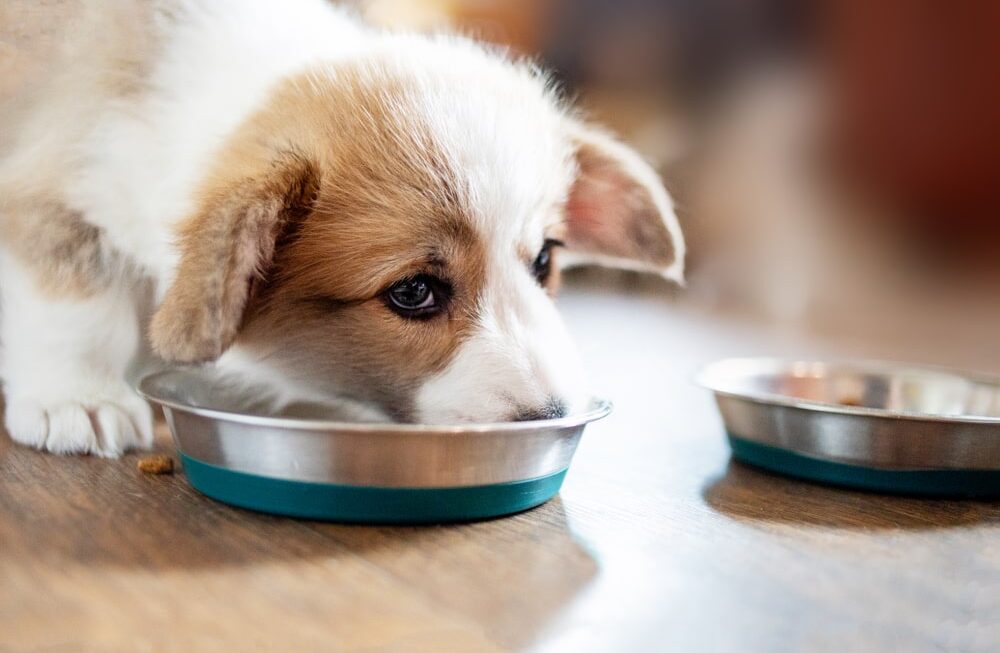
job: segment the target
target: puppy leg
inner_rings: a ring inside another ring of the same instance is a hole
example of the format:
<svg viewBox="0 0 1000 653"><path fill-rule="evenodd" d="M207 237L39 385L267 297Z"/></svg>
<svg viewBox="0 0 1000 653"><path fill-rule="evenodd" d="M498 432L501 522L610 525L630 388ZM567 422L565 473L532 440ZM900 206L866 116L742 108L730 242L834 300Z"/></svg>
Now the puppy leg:
<svg viewBox="0 0 1000 653"><path fill-rule="evenodd" d="M16 442L57 453L89 453L114 458L130 448L148 448L152 440L152 410L125 382L125 371L139 344L139 324L131 280L104 242L100 231L65 212L32 216L17 229L5 230L4 249L0 250L0 300L2 307L0 375L3 379L6 402L5 417L7 432Z"/></svg>

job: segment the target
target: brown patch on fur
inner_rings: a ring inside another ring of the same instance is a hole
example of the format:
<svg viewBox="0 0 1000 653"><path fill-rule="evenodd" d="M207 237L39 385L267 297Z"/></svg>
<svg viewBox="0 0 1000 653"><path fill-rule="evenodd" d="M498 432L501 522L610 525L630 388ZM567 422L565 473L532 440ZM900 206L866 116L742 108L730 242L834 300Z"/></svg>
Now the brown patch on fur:
<svg viewBox="0 0 1000 653"><path fill-rule="evenodd" d="M273 95L270 104L241 128L219 158L203 194L202 209L185 224L181 237L183 254L177 280L154 321L152 336L158 350L177 360L200 360L216 357L235 339L251 353L281 366L284 372L315 387L377 403L398 419L407 419L412 411L412 395L423 380L446 365L475 322L478 299L485 281L486 252L465 212L464 192L451 163L407 105L410 92L403 81L380 76L377 67L344 66L337 70L335 81L323 73L291 79ZM427 319L407 319L390 310L383 294L393 283L417 274L436 275L452 288L444 312ZM305 168L269 167L269 162L291 150ZM315 196L310 209L291 216L288 209L305 198L304 186Z"/></svg>
<svg viewBox="0 0 1000 653"><path fill-rule="evenodd" d="M674 243L648 187L630 172L628 165L616 150L621 146L602 135L591 138L579 134L576 156L579 172L566 205L567 225L566 243L572 249L585 253L633 261L649 266L665 268L674 262L676 255Z"/></svg>
<svg viewBox="0 0 1000 653"><path fill-rule="evenodd" d="M41 206L21 211L12 211L12 216L3 221L0 237L20 263L32 273L39 291L53 298L87 298L107 288L121 264L120 258L105 241L102 230L85 222L79 214L58 206Z"/></svg>
<svg viewBox="0 0 1000 653"><path fill-rule="evenodd" d="M431 224L421 231L369 239L372 247L366 248L346 229L343 240L327 231L337 223L333 215L316 213L306 221L294 242L278 253L270 278L253 303L239 342L255 350L281 350L287 373L297 369L300 374L343 389L355 399L377 402L398 419L407 419L411 410L409 396L428 376L444 367L475 322L476 302L484 278L485 254L473 235L455 223L444 233L436 233ZM390 310L381 293L393 283L418 273L432 274L445 280L452 288L443 313L426 319L407 319ZM358 263L366 263L374 268L384 267L385 272L373 274Z"/></svg>

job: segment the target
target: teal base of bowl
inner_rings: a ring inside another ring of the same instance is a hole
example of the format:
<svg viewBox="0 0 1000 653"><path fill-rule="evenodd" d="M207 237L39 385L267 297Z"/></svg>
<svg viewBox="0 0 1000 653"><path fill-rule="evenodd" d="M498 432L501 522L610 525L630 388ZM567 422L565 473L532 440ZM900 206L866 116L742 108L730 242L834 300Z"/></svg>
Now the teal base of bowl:
<svg viewBox="0 0 1000 653"><path fill-rule="evenodd" d="M752 441L730 434L728 438L734 457L746 463L785 475L826 484L878 492L933 497L948 497L983 498L1000 496L1000 470L888 470L817 459L780 448Z"/></svg>
<svg viewBox="0 0 1000 653"><path fill-rule="evenodd" d="M360 523L406 524L456 522L484 519L516 513L535 507L551 499L560 490L566 470L535 479L482 486L446 488L397 488L344 485L277 479L226 469L180 454L188 481L195 489L214 499L240 507L262 512L320 520Z"/></svg>

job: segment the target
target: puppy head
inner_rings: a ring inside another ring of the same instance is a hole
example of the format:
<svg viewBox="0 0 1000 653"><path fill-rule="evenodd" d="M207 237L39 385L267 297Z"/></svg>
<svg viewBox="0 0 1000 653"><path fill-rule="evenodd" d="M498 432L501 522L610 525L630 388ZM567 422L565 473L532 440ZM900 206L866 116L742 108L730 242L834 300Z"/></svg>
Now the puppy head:
<svg viewBox="0 0 1000 653"><path fill-rule="evenodd" d="M565 113L535 72L506 62L464 42L395 39L360 61L322 67L288 80L230 140L203 186L198 211L184 223L180 237L181 263L152 324L151 337L158 354L169 360L191 362L219 359L283 386L291 397L319 400L332 396L373 406L393 420L430 422L491 421L562 415L585 399L579 364L552 301L559 275L556 261L565 251L581 258L680 277L684 246L667 195L655 174L634 152Z"/></svg>

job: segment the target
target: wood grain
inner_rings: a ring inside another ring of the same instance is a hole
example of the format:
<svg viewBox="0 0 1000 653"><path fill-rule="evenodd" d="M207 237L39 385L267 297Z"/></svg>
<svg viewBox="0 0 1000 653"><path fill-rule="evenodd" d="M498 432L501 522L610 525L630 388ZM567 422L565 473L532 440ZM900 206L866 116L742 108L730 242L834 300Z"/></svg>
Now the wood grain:
<svg viewBox="0 0 1000 653"><path fill-rule="evenodd" d="M309 522L251 513L211 501L187 487L182 473L150 477L137 471L135 454L119 461L55 457L20 448L0 436L0 651L601 651L720 650L747 651L994 651L1000 648L1000 503L891 497L820 487L785 479L730 462L711 399L689 381L700 364L724 355L764 353L901 356L892 342L837 343L702 312L679 304L659 287L637 287L627 283L585 290L571 284L562 305L601 391L616 401L615 415L588 430L560 497L538 509L504 519L457 526L389 528ZM161 427L156 449L170 453L173 448Z"/></svg>

